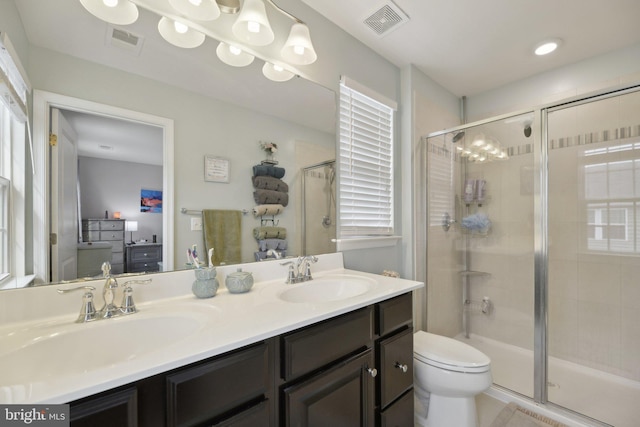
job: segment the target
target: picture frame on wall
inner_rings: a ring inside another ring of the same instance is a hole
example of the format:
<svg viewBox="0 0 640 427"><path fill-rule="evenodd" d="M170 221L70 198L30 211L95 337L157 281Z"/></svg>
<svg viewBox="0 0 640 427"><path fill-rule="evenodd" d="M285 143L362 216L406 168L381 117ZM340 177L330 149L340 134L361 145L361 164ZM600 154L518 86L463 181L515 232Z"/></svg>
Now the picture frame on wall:
<svg viewBox="0 0 640 427"><path fill-rule="evenodd" d="M230 169L230 163L229 159L212 155L205 155L204 160L204 180L208 182L229 183Z"/></svg>
<svg viewBox="0 0 640 427"><path fill-rule="evenodd" d="M140 212L151 213L162 213L162 190L141 189L140 208Z"/></svg>

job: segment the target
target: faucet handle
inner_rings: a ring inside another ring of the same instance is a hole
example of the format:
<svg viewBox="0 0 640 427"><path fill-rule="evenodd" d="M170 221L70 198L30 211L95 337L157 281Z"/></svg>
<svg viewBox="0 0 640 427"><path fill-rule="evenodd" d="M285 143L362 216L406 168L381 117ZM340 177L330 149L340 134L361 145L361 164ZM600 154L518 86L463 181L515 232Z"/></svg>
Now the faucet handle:
<svg viewBox="0 0 640 427"><path fill-rule="evenodd" d="M287 284L292 284L297 282L297 276L295 272L294 266L294 262L292 261L287 261L279 264L283 266L288 265L289 265L288 273L287 278L285 282Z"/></svg>
<svg viewBox="0 0 640 427"><path fill-rule="evenodd" d="M147 284L153 281L151 279L147 279L145 280L130 280L124 283L123 299L120 309L122 314L132 314L137 312L133 298L133 290L131 286L133 284Z"/></svg>
<svg viewBox="0 0 640 427"><path fill-rule="evenodd" d="M87 291L83 295L83 301L79 316L75 322L78 323L83 323L95 320L97 319L97 313L93 301L93 292L96 288L92 286L80 286L75 288L63 289L57 289L58 294L64 294L79 290L83 290Z"/></svg>

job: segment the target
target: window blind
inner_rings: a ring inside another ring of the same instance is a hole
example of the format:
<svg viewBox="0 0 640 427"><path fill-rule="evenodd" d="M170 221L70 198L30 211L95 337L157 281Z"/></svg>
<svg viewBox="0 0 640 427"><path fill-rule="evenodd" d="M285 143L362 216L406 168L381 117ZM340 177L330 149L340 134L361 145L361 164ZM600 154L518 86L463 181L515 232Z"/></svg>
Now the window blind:
<svg viewBox="0 0 640 427"><path fill-rule="evenodd" d="M372 236L393 234L393 205L394 201L393 188L393 108L371 98L347 86L344 82L340 84L339 129L339 232L341 237L350 236Z"/></svg>

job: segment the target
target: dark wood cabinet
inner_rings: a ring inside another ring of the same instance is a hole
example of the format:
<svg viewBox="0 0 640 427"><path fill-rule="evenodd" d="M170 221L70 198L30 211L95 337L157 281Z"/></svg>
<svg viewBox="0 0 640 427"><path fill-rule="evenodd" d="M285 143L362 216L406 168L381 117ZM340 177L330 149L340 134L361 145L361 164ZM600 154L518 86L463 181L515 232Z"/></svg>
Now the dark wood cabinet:
<svg viewBox="0 0 640 427"><path fill-rule="evenodd" d="M167 390L167 427L177 427L207 424L212 425L217 421L227 418L237 409L265 401L271 388L272 378L270 367L268 346L265 342L241 351L201 364L183 369L166 376ZM268 426L269 420L267 411L265 420Z"/></svg>
<svg viewBox="0 0 640 427"><path fill-rule="evenodd" d="M111 427L115 425L125 427L138 427L138 415L137 388L133 386L122 390L107 392L78 402L70 406L70 427Z"/></svg>
<svg viewBox="0 0 640 427"><path fill-rule="evenodd" d="M137 243L135 244L128 244L125 248L125 258L126 262L125 269L127 273L140 272L154 272L160 270L160 262L162 262L162 243Z"/></svg>
<svg viewBox="0 0 640 427"><path fill-rule="evenodd" d="M375 421L375 405L374 400L375 380L372 374L375 364L374 353L369 349L347 360L337 364L326 371L295 384L284 388L284 398L285 402L284 415L281 425L289 427L310 427L321 426L344 427L373 426Z"/></svg>
<svg viewBox="0 0 640 427"><path fill-rule="evenodd" d="M247 427L288 426L292 427L315 426L347 427L366 426L413 426L413 362L412 297L410 293L332 318L231 352L147 378L117 389L105 392L70 403L71 425L75 427L126 426L154 427L201 426Z"/></svg>

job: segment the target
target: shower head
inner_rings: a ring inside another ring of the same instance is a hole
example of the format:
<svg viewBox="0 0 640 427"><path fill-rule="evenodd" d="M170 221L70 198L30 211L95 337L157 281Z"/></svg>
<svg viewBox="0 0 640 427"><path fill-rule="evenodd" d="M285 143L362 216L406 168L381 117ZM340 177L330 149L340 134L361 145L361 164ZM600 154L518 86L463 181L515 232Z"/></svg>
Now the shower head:
<svg viewBox="0 0 640 427"><path fill-rule="evenodd" d="M455 143L456 143L461 139L464 137L465 133L464 131L459 131L461 132L456 133L453 138L452 142Z"/></svg>

